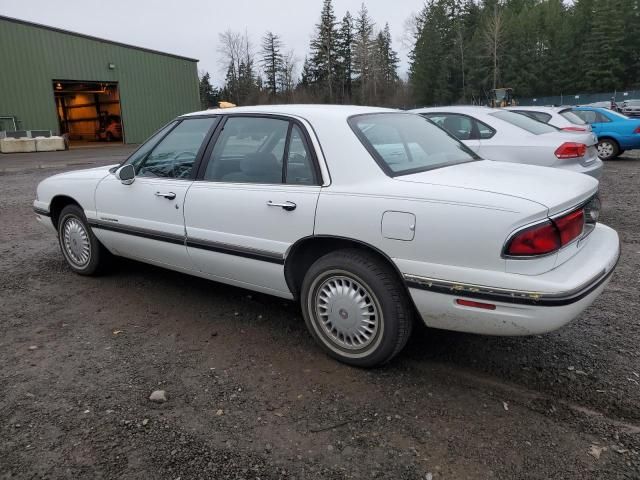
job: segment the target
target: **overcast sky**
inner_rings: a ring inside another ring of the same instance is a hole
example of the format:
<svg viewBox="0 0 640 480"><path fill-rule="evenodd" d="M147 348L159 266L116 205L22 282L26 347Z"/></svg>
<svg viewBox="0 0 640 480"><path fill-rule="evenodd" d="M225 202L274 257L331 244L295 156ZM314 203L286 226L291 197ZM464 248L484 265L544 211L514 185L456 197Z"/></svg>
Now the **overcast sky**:
<svg viewBox="0 0 640 480"><path fill-rule="evenodd" d="M210 70L215 84L221 85L224 73L217 50L218 34L228 29L239 31L247 30L255 48L259 46L261 37L268 29L280 35L287 47L293 49L301 64L320 16L322 0L182 0L171 3L147 0L66 0L62 1L34 0L15 2L0 0L0 14L113 40L199 59L199 70ZM394 45L401 58L401 75L408 69L407 51L401 41L405 20L422 7L424 0L365 0L365 4L378 29L386 22L390 24ZM348 9L355 16L363 0L333 0L336 17L340 20Z"/></svg>

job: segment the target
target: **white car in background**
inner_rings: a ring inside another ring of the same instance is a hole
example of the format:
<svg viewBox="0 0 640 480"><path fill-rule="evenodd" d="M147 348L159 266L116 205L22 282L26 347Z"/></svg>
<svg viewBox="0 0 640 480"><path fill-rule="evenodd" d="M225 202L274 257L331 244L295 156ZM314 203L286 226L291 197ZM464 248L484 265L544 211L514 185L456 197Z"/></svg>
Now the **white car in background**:
<svg viewBox="0 0 640 480"><path fill-rule="evenodd" d="M571 107L564 106L560 107L517 106L516 106L514 107L504 107L507 110L522 114L539 121L553 126L561 130L571 132L592 132L591 126L574 113L572 112Z"/></svg>
<svg viewBox="0 0 640 480"><path fill-rule="evenodd" d="M557 169L484 161L448 133L418 115L388 109L330 105L300 106L289 105L209 110L179 117L157 132L121 165L74 171L49 177L38 185L34 207L38 220L56 234L68 267L82 275L95 275L109 264L111 254L126 257L209 279L300 302L307 327L320 346L334 359L365 368L385 362L401 351L409 337L415 312L430 327L494 335L530 335L555 330L575 318L601 294L620 255L617 232L598 222L597 180ZM133 300L144 292L126 292Z"/></svg>
<svg viewBox="0 0 640 480"><path fill-rule="evenodd" d="M528 164L556 168L589 175L597 179L602 175L603 163L598 157L596 136L590 132L563 132L557 128L520 114L502 109L474 106L451 106L415 109L410 111L426 117L457 138L483 158L497 161Z"/></svg>

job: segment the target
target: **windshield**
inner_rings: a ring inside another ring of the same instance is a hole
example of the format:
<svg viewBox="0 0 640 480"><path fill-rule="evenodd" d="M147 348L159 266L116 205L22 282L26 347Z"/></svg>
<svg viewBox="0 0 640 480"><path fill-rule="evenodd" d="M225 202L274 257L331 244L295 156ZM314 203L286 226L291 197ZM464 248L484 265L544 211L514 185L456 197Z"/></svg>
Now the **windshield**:
<svg viewBox="0 0 640 480"><path fill-rule="evenodd" d="M640 106L640 100L628 100L624 102L627 106Z"/></svg>
<svg viewBox="0 0 640 480"><path fill-rule="evenodd" d="M415 114L393 113L382 113L361 115L350 117L348 121L352 129L383 170L390 176L402 175L476 160L480 158L457 140L425 118Z"/></svg>
<svg viewBox="0 0 640 480"><path fill-rule="evenodd" d="M565 111L560 113L560 115L573 124L580 125L586 125L586 122L581 118L571 111Z"/></svg>
<svg viewBox="0 0 640 480"><path fill-rule="evenodd" d="M500 111L498 112L490 113L490 115L536 135L558 131L558 129L552 126L533 119L530 117L509 111Z"/></svg>

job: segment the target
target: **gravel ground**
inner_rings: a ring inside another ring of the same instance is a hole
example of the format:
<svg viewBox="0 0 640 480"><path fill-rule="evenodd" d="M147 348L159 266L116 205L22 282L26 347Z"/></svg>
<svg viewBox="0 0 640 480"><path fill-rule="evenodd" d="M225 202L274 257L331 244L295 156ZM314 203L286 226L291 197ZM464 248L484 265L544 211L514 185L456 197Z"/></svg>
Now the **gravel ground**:
<svg viewBox="0 0 640 480"><path fill-rule="evenodd" d="M612 281L594 305L569 326L549 335L520 338L494 338L418 328L405 351L387 367L365 372L330 361L312 342L296 304L133 262L120 260L111 274L100 278L82 278L67 270L54 237L36 223L31 208L36 183L61 169L82 168L73 163L112 164L127 153L123 148L60 154L48 164L39 158L0 157L0 478L150 478L159 479L240 478L549 479L639 479L640 475L640 303L638 294L640 263L640 156L629 156L607 163L602 185L603 221L620 231L623 255ZM166 403L148 401L153 390L166 390Z"/></svg>

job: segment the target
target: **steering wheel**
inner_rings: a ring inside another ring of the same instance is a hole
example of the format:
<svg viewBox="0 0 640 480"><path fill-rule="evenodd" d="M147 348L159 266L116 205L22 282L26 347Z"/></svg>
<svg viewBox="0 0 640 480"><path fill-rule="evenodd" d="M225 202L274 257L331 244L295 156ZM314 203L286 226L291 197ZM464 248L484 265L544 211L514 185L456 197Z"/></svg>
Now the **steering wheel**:
<svg viewBox="0 0 640 480"><path fill-rule="evenodd" d="M190 174L196 155L193 151L184 151L177 154L172 161L173 165L173 174L174 178L186 178ZM181 157L185 157L181 164L177 165L180 163Z"/></svg>

